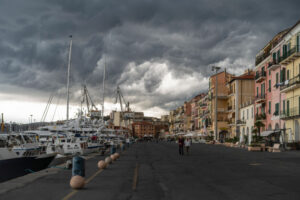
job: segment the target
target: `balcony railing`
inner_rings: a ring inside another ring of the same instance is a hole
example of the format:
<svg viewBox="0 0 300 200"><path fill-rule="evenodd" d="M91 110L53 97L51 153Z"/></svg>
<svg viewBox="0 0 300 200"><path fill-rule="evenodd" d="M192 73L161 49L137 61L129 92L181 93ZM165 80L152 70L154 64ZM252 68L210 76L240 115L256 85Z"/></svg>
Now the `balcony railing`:
<svg viewBox="0 0 300 200"><path fill-rule="evenodd" d="M291 79L287 80L284 82L283 83L280 87L280 90L283 91L283 90L285 91L289 91L289 89L294 89L298 88L300 86L300 85L298 85L298 87L297 88L297 83L298 84L300 84L300 74L298 74L298 75Z"/></svg>
<svg viewBox="0 0 300 200"><path fill-rule="evenodd" d="M279 58L279 62L282 64L286 64L285 65L293 61L294 59L295 61L295 57L300 57L300 53L299 55L300 50L300 46L298 45L295 46L285 53L284 53L282 57Z"/></svg>
<svg viewBox="0 0 300 200"><path fill-rule="evenodd" d="M258 82L264 80L266 77L266 71L260 71L262 72L257 71L255 77L256 82Z"/></svg>
<svg viewBox="0 0 300 200"><path fill-rule="evenodd" d="M275 69L280 66L279 61L279 59L276 59L271 62L269 62L268 67L269 71L271 69Z"/></svg>
<svg viewBox="0 0 300 200"><path fill-rule="evenodd" d="M265 52L265 53L261 55L256 57L255 65L257 66L257 65L267 58L270 54L270 52Z"/></svg>
<svg viewBox="0 0 300 200"><path fill-rule="evenodd" d="M282 110L280 118L281 117L283 119L289 119L296 118L300 118L300 109L299 107L295 107L293 108L287 109L283 112Z"/></svg>
<svg viewBox="0 0 300 200"><path fill-rule="evenodd" d="M258 103L263 102L266 100L266 95L264 94L259 94L259 95L255 97L255 101Z"/></svg>

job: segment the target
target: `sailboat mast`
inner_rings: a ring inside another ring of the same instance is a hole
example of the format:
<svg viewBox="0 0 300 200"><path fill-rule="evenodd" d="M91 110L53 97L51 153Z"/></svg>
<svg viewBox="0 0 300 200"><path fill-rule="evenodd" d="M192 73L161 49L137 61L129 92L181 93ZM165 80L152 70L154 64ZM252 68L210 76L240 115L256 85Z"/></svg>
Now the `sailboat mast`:
<svg viewBox="0 0 300 200"><path fill-rule="evenodd" d="M102 107L102 119L104 122L104 108L105 94L105 83L106 69L106 57L104 54L104 65L103 78L103 82L102 86L103 86L102 90L103 92Z"/></svg>
<svg viewBox="0 0 300 200"><path fill-rule="evenodd" d="M66 118L68 122L69 119L69 89L70 75L71 59L72 43L72 35L69 37L71 38L70 42L69 53L68 63L67 78L67 105Z"/></svg>

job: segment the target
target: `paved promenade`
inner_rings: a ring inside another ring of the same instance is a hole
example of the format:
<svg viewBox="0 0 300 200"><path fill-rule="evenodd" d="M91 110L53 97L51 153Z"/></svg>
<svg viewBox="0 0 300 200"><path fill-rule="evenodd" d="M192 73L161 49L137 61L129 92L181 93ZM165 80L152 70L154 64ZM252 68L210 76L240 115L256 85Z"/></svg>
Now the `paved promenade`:
<svg viewBox="0 0 300 200"><path fill-rule="evenodd" d="M300 152L269 153L265 152L248 152L244 149L238 149L213 145L193 144L191 148L191 155L178 156L178 149L176 143L154 142L136 143L122 154L121 158L104 170L99 172L96 165L97 161L105 157L97 156L86 161L86 178L88 182L84 190L72 191L69 186L69 180L71 176L71 170L58 170L57 173L41 177L19 188L0 194L0 200L9 199L75 199L79 200L88 199L144 200L153 199L200 199L245 200L262 199L267 200L300 199Z"/></svg>

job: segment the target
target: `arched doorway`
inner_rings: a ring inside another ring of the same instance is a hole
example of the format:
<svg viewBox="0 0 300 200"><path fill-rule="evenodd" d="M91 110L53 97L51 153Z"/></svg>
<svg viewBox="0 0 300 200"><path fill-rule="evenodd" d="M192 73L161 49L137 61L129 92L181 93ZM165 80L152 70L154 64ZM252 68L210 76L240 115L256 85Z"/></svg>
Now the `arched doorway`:
<svg viewBox="0 0 300 200"><path fill-rule="evenodd" d="M240 138L240 143L244 142L245 131L245 127L243 127L242 130L242 134Z"/></svg>
<svg viewBox="0 0 300 200"><path fill-rule="evenodd" d="M252 125L250 133L248 135L248 144L250 145L252 141L252 137L253 127Z"/></svg>
<svg viewBox="0 0 300 200"><path fill-rule="evenodd" d="M279 130L280 128L279 129L279 124L277 122L275 125L275 130Z"/></svg>
<svg viewBox="0 0 300 200"><path fill-rule="evenodd" d="M299 124L298 120L295 120L295 125L294 129L295 133L295 140L296 142L299 141Z"/></svg>
<svg viewBox="0 0 300 200"><path fill-rule="evenodd" d="M268 128L269 131L272 130L272 125L270 124L269 123Z"/></svg>

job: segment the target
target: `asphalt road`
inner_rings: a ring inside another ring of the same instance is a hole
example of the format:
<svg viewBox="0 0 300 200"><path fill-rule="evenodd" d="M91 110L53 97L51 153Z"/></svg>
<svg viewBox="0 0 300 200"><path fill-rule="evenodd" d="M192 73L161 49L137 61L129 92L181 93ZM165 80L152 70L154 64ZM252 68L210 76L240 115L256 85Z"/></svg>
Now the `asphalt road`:
<svg viewBox="0 0 300 200"><path fill-rule="evenodd" d="M123 153L120 159L111 165L105 170L99 172L96 165L97 161L104 158L103 156L97 156L86 161L86 177L89 181L86 186L85 189L73 192L68 185L71 174L70 170L61 170L56 174L42 177L23 187L15 189L0 195L0 199L67 199L82 199L86 200L93 199L139 200L158 199L182 199L186 200L197 199L220 199L224 200L229 199L245 200L250 199L269 199L271 200L300 199L300 152L284 152L280 153L258 152L249 152L244 149L232 148L222 146L199 144L192 144L190 155L179 156L177 144L161 142L160 143L150 142L135 144Z"/></svg>

